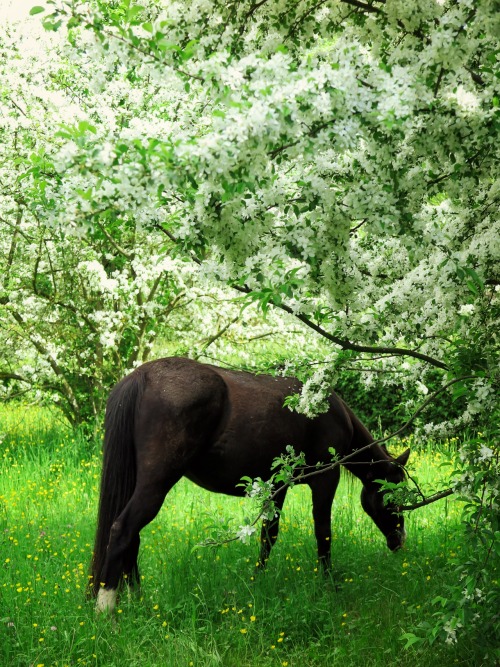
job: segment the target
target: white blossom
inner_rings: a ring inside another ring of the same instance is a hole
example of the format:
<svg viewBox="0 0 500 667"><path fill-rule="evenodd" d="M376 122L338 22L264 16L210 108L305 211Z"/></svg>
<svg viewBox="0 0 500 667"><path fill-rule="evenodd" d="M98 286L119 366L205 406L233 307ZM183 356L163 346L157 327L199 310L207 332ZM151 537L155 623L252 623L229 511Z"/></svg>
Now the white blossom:
<svg viewBox="0 0 500 667"><path fill-rule="evenodd" d="M251 537L256 531L255 526L246 524L240 526L236 534L237 538L244 543L248 543Z"/></svg>

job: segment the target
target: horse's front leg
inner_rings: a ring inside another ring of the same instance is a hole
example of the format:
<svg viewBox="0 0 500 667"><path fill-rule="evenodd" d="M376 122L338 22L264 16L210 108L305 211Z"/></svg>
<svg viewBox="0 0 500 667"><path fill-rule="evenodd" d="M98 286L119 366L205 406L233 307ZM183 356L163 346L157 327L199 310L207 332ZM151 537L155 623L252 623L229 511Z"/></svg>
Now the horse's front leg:
<svg viewBox="0 0 500 667"><path fill-rule="evenodd" d="M259 559L257 565L260 567L265 568L272 548L277 540L279 529L280 514L285 500L287 488L283 487L277 491L277 494L274 499L274 504L275 514L273 518L269 519L264 519L261 531L261 546Z"/></svg>
<svg viewBox="0 0 500 667"><path fill-rule="evenodd" d="M340 477L340 468L335 468L317 476L311 479L309 483L312 492L313 514L315 534L317 543L318 559L323 572L328 573L331 571L331 509L334 498Z"/></svg>

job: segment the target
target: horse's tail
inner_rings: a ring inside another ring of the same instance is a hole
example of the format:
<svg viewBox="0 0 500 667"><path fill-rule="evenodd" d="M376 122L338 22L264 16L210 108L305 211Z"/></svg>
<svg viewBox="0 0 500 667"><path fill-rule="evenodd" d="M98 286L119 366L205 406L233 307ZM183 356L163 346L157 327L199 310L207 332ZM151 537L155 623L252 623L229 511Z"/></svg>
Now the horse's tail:
<svg viewBox="0 0 500 667"><path fill-rule="evenodd" d="M96 595L100 587L100 577L104 564L112 525L123 510L133 494L136 481L136 465L134 443L134 428L136 412L141 399L145 383L145 374L136 371L116 385L109 396L106 409L103 459L97 527L91 569L91 577L89 583L90 594ZM138 577L138 572L136 567L131 578Z"/></svg>

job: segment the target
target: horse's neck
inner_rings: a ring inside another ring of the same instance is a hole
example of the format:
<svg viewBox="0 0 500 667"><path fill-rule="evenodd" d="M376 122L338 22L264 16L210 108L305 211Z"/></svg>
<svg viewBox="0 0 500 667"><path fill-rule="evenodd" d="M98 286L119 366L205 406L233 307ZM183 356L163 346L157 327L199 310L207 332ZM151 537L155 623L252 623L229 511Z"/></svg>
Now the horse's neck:
<svg viewBox="0 0 500 667"><path fill-rule="evenodd" d="M381 462L389 462L391 458L384 449L377 444L372 444L374 439L370 432L353 412L349 407L348 412L353 428L353 432L348 462L344 466L365 483L373 479L374 468L374 464Z"/></svg>

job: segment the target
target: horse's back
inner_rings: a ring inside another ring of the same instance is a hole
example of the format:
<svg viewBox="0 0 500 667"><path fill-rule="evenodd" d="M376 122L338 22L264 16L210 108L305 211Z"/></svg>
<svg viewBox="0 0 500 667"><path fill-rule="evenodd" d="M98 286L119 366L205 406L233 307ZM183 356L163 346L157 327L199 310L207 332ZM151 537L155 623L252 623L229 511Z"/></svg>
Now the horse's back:
<svg viewBox="0 0 500 667"><path fill-rule="evenodd" d="M208 441L222 421L227 404L227 389L223 379L209 367L189 359L172 357L145 363L134 372L144 375L145 386L136 419L136 440L161 439L167 446L175 438L184 437L191 441L202 439Z"/></svg>

